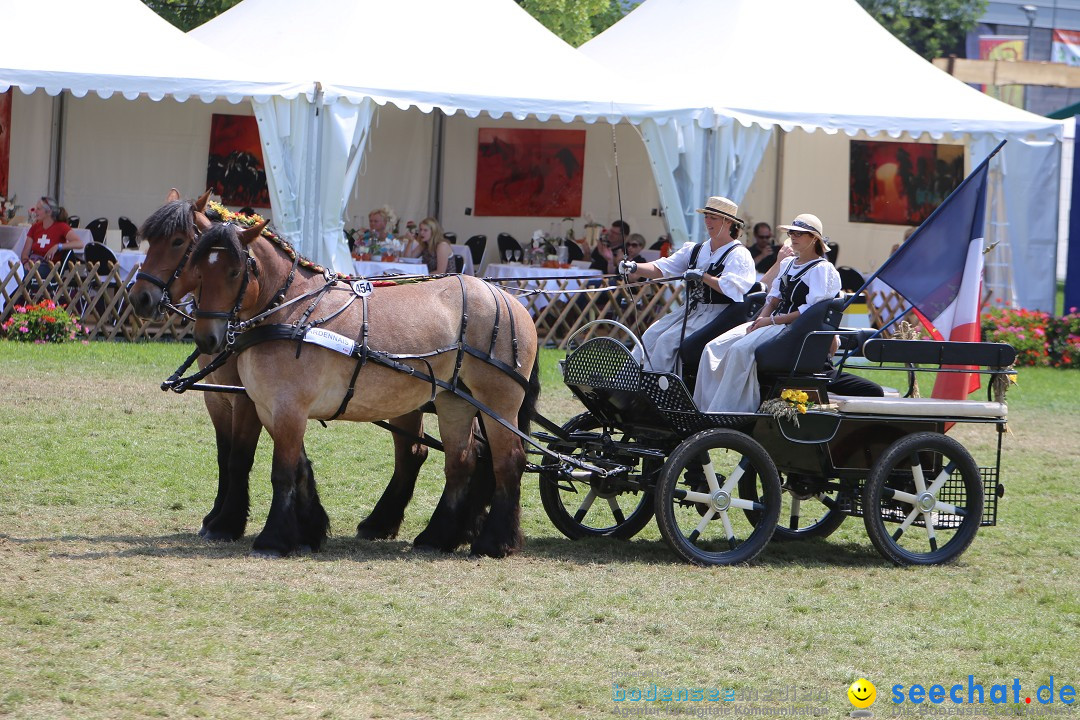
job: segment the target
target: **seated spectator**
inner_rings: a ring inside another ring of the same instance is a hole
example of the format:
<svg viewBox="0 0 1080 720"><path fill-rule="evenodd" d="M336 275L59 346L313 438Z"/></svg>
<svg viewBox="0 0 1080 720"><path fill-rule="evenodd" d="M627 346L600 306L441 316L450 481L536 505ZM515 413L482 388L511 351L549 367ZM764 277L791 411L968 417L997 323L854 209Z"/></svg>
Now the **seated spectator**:
<svg viewBox="0 0 1080 720"><path fill-rule="evenodd" d="M756 375L755 350L759 345L780 333L785 325L792 323L810 306L827 299L836 297L840 289L839 273L825 258L828 246L820 219L815 215L801 214L789 225L779 227L788 232L795 254L782 262L776 278L773 282L764 306L755 320L732 329L706 345L701 357L701 371L693 396L700 411L712 413L733 412L755 412L760 404L760 389Z"/></svg>
<svg viewBox="0 0 1080 720"><path fill-rule="evenodd" d="M754 224L753 231L754 243L749 247L755 266L756 272L765 273L778 262L779 246L772 242L773 234L768 223L761 222Z"/></svg>
<svg viewBox="0 0 1080 720"><path fill-rule="evenodd" d="M79 250L86 244L83 240L65 221L67 213L53 198L43 196L30 212L33 223L28 233L22 251L21 259L24 266L45 260L52 262L58 253L68 250Z"/></svg>
<svg viewBox="0 0 1080 720"><path fill-rule="evenodd" d="M591 262L590 267L597 270L606 275L611 275L615 274L622 258L614 256L623 252L624 239L630 234L629 224L621 220L616 220L594 249L591 255Z"/></svg>
<svg viewBox="0 0 1080 720"><path fill-rule="evenodd" d="M640 263L646 262L644 258L640 253L645 247L645 238L639 233L630 234L625 243L625 255L627 259Z"/></svg>
<svg viewBox="0 0 1080 720"><path fill-rule="evenodd" d="M416 241L420 247L419 257L423 259L429 271L434 274L441 274L457 271L456 259L453 266L448 270L451 259L455 257L450 243L445 239L443 230L438 220L433 217L428 217L421 221L418 227Z"/></svg>

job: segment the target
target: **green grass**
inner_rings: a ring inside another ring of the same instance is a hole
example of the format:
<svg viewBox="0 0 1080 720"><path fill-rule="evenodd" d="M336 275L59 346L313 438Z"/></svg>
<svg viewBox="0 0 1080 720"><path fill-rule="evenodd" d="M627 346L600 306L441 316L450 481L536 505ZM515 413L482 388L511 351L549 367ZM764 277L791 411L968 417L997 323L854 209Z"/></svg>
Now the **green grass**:
<svg viewBox="0 0 1080 720"><path fill-rule="evenodd" d="M885 563L872 548L859 519L850 519L827 541L770 545L753 566L701 569L679 563L651 524L634 542L564 540L539 506L535 475L524 477L523 524L527 539L522 554L502 561L413 552L407 542L423 528L441 492L441 458L434 453L425 467L399 541L361 542L353 534L391 475L388 434L369 425L310 423L306 441L334 533L323 553L269 562L246 556L269 506L269 440L264 435L252 476L252 515L247 537L235 544L207 544L194 535L216 489L213 435L198 393L164 394L157 387L188 353L188 346L167 344L31 346L0 342L0 659L0 718L568 718L609 716L622 705L612 702L612 679L652 678L660 685L764 691L790 687L821 693L832 718L851 712L845 689L860 676L878 685L877 716L891 715L890 686L961 682L970 674L986 686L1018 679L1027 691L1049 681L1077 686L1080 626L1074 479L1080 469L1080 372L1025 368L1010 395L1010 433L1005 439L999 526L983 529L957 565L901 570ZM558 422L580 411L555 372L556 351L545 351L541 409ZM989 427L964 426L953 431L984 465L993 461L994 433Z"/></svg>

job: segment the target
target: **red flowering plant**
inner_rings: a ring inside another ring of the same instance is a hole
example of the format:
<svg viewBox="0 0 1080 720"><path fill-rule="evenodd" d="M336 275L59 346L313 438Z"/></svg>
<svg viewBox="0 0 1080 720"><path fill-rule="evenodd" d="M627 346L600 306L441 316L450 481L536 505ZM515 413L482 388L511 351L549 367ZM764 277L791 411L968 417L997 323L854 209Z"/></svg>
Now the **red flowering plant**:
<svg viewBox="0 0 1080 720"><path fill-rule="evenodd" d="M1070 308L1070 312L1057 320L1051 340L1051 354L1054 366L1059 367L1080 367L1080 312L1075 308Z"/></svg>
<svg viewBox="0 0 1080 720"><path fill-rule="evenodd" d="M982 315L981 324L983 339L988 342L1005 342L1011 344L1017 351L1016 366L1047 366L1051 365L1049 326L1053 320L1048 314L1038 311L997 307L985 309Z"/></svg>
<svg viewBox="0 0 1080 720"><path fill-rule="evenodd" d="M60 343L75 339L80 332L79 326L68 312L51 300L45 300L33 305L15 305L11 316L0 325L0 337L18 341L42 343L51 342Z"/></svg>

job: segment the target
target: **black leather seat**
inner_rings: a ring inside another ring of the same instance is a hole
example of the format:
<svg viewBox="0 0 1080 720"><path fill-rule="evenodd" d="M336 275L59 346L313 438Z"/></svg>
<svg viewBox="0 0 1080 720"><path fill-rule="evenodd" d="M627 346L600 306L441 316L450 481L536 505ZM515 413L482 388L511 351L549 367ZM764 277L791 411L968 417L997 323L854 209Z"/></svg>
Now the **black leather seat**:
<svg viewBox="0 0 1080 720"><path fill-rule="evenodd" d="M118 224L121 234L121 247L125 249L138 249L137 227L130 219L121 215L118 219Z"/></svg>
<svg viewBox="0 0 1080 720"><path fill-rule="evenodd" d="M98 243L104 244L108 227L108 219L103 217L90 221L85 228L90 231L94 241Z"/></svg>
<svg viewBox="0 0 1080 720"><path fill-rule="evenodd" d="M464 243L469 247L473 261L474 267L478 272L482 264L487 240L487 235L479 234L471 237Z"/></svg>
<svg viewBox="0 0 1080 720"><path fill-rule="evenodd" d="M523 249L521 245L511 234L505 233L498 233L497 240L499 251L499 261L513 260L513 256L508 256L507 252L522 251Z"/></svg>

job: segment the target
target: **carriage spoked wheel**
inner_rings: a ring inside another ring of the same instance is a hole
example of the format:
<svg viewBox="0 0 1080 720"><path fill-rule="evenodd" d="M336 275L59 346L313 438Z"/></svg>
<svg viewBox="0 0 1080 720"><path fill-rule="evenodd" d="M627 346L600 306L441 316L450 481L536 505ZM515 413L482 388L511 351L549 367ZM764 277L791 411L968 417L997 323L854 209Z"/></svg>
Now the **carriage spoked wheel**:
<svg viewBox="0 0 1080 720"><path fill-rule="evenodd" d="M819 479L799 474L790 474L781 477L782 497L778 523L772 539L786 541L828 537L844 522L848 515L837 507L837 492L816 487ZM740 491L746 498L755 498L754 489L757 479L747 473L740 481ZM757 522L758 512L751 510L746 512L748 519L752 524Z"/></svg>
<svg viewBox="0 0 1080 720"><path fill-rule="evenodd" d="M873 544L884 557L899 565L923 565L947 563L960 556L973 540L982 520L984 496L979 470L973 458L959 442L940 433L920 432L901 438L888 448L874 465L864 488L863 503L864 524Z"/></svg>
<svg viewBox="0 0 1080 720"><path fill-rule="evenodd" d="M599 478L589 482L571 478L559 472L554 458L545 458L539 481L540 498L546 513L557 529L572 540L588 537L612 537L620 539L630 539L646 526L653 517L654 499L651 491L630 491L618 480ZM602 429L600 424L590 413L583 413L573 418L563 425L563 430L572 433L585 433ZM583 443L573 448L565 443L553 443L548 446L564 454L596 460L590 456L591 449ZM601 435L596 433L594 439L599 444Z"/></svg>
<svg viewBox="0 0 1080 720"><path fill-rule="evenodd" d="M772 536L779 517L781 498L780 480L775 465L762 446L746 434L731 430L719 429L700 432L682 443L669 457L656 488L656 517L662 536L677 554L689 562L700 565L726 565L749 562L759 554ZM754 514L755 522L749 520L747 511Z"/></svg>

